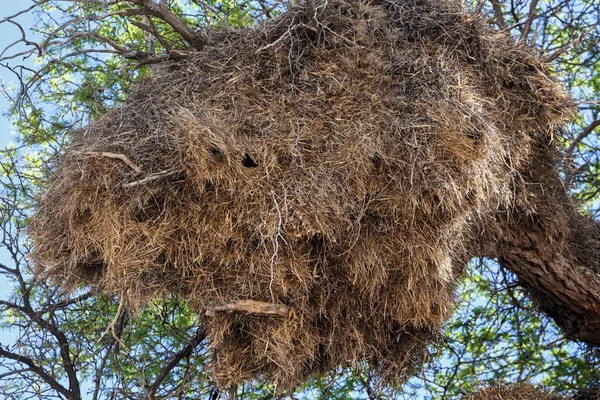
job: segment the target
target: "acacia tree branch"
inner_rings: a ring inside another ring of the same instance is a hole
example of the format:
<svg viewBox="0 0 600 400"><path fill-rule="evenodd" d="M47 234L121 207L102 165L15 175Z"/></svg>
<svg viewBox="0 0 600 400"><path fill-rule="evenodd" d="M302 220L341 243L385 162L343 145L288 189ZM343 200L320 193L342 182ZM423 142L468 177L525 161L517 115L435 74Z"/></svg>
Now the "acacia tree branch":
<svg viewBox="0 0 600 400"><path fill-rule="evenodd" d="M142 6L152 15L164 21L187 42L194 48L201 51L205 45L205 41L200 34L196 33L189 27L163 3L157 4L151 0L132 0L132 2Z"/></svg>
<svg viewBox="0 0 600 400"><path fill-rule="evenodd" d="M544 58L544 62L549 63L553 61L559 57L567 51L579 45L584 38L585 37L584 33L577 38L562 46L557 49L551 54L547 56Z"/></svg>
<svg viewBox="0 0 600 400"><path fill-rule="evenodd" d="M598 127L600 126L600 119L596 119L590 124L572 141L567 150L565 158L567 162L572 159L575 148L591 133Z"/></svg>
<svg viewBox="0 0 600 400"><path fill-rule="evenodd" d="M171 53L171 48L169 43L165 39L158 31L150 18L147 19L148 24L139 23L139 22L131 20L130 23L135 26L142 30L147 34L152 35L165 49L167 53Z"/></svg>
<svg viewBox="0 0 600 400"><path fill-rule="evenodd" d="M70 352L69 340L66 336L55 324L43 319L40 312L36 312L32 307L30 297L33 286L27 286L17 266L17 278L20 284L21 296L23 302L23 306L12 305L17 307L17 309L26 315L31 321L35 323L43 330L51 334L57 340L59 347L59 351L64 369L68 379L70 388L68 399L81 399L81 395L79 382L75 368L75 364L71 357ZM43 378L43 375L39 376Z"/></svg>
<svg viewBox="0 0 600 400"><path fill-rule="evenodd" d="M57 326L41 318L40 314L35 312L31 307L26 305L24 309L27 315L33 322L37 323L40 327L54 336L58 342L59 346L59 352L62 360L62 364L67 376L69 382L71 394L70 398L77 399L81 399L80 387L79 382L75 368L75 364L71 357L70 352L69 340L63 332L59 330Z"/></svg>
<svg viewBox="0 0 600 400"><path fill-rule="evenodd" d="M536 17L536 8L539 0L531 0L528 15L523 27L521 31L521 35L519 41L525 43L529 34L531 30L532 24Z"/></svg>
<svg viewBox="0 0 600 400"><path fill-rule="evenodd" d="M0 270L6 271L5 272L13 275L17 274L18 271L15 269L9 267L1 263L0 264Z"/></svg>
<svg viewBox="0 0 600 400"><path fill-rule="evenodd" d="M539 309L556 322L567 338L596 346L600 345L600 224L589 217L581 215L578 209L569 196L559 174L553 154L548 152L547 144L535 143L528 162L519 167L519 173L524 182L515 188L517 199L509 210L498 210L497 219L502 225L501 231L488 237L483 233L480 242L486 249L475 255L497 258L502 266L514 273ZM519 198L530 199L535 203L522 207Z"/></svg>
<svg viewBox="0 0 600 400"><path fill-rule="evenodd" d="M36 364L32 359L9 351L2 348L0 344L0 356L9 359L16 361L23 364L27 365L31 371L37 374L41 378L53 389L62 395L69 399L74 399L74 393L66 388L50 375L41 367Z"/></svg>
<svg viewBox="0 0 600 400"><path fill-rule="evenodd" d="M101 359L100 364L96 369L95 373L94 384L93 400L98 400L100 394L102 379L102 374L104 370L109 357L115 345L116 341L114 338L108 343L105 353Z"/></svg>
<svg viewBox="0 0 600 400"><path fill-rule="evenodd" d="M21 15L25 14L42 5L50 1L51 0L42 0L38 1L35 1L32 5L27 8L20 11L10 16L6 17L1 20L0 19L0 24L7 22Z"/></svg>
<svg viewBox="0 0 600 400"><path fill-rule="evenodd" d="M46 313L55 311L69 306L70 305L79 303L92 297L95 295L95 290L90 290L90 291L79 296L59 302L55 304L49 306L40 311L40 314L44 314Z"/></svg>
<svg viewBox="0 0 600 400"><path fill-rule="evenodd" d="M181 360L191 355L193 350L206 338L206 333L202 327L196 330L196 332L189 342L177 353L173 355L169 361L162 369L152 385L149 386L147 390L147 394L150 399L154 399L156 393L162 383L166 378L173 368L177 366Z"/></svg>
<svg viewBox="0 0 600 400"><path fill-rule="evenodd" d="M502 7L499 1L500 0L490 0L492 4L495 19L498 25L501 29L505 29L508 27L507 26L502 9Z"/></svg>

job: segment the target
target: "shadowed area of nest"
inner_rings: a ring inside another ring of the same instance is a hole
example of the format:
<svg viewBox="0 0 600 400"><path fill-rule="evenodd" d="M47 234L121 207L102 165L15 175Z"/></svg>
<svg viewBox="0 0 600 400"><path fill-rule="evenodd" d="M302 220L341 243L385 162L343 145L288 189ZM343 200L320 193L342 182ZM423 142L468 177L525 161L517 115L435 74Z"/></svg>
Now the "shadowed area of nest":
<svg viewBox="0 0 600 400"><path fill-rule="evenodd" d="M212 33L206 49L141 83L122 106L88 127L60 157L49 189L41 200L29 231L35 243L33 254L39 273L71 288L85 282L119 294L131 308L139 308L151 299L170 294L182 296L203 316L214 351L211 367L219 383L224 386L260 376L279 382L282 387L293 387L314 373L366 362L383 378L396 382L405 378L415 364L423 361L426 348L453 310L453 288L480 228L491 220L497 209L511 203L518 168L529 156L532 143L550 143L552 129L572 113L566 97L537 57L516 46L509 37L490 28L482 18L468 15L460 6L441 0L363 2L299 2L281 16L253 29Z"/></svg>

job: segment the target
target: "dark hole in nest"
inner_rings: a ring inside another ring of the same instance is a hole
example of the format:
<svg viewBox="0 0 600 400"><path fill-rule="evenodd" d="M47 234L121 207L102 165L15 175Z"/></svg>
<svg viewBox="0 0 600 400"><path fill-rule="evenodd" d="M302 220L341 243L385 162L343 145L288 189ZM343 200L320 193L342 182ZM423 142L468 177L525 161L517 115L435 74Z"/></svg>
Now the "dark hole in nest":
<svg viewBox="0 0 600 400"><path fill-rule="evenodd" d="M92 211L90 208L86 208L82 210L78 210L76 214L76 218L77 222L83 224L91 221L92 219Z"/></svg>
<svg viewBox="0 0 600 400"><path fill-rule="evenodd" d="M244 157L242 160L242 165L247 168L254 168L258 167L258 165L251 157L251 156L246 153L245 155L244 153Z"/></svg>
<svg viewBox="0 0 600 400"><path fill-rule="evenodd" d="M373 165L376 169L379 169L381 165L381 155L380 157L379 153L375 152L372 157L372 161Z"/></svg>
<svg viewBox="0 0 600 400"><path fill-rule="evenodd" d="M321 248L325 246L325 239L323 235L319 233L316 233L311 236L310 241L310 245L314 248Z"/></svg>
<svg viewBox="0 0 600 400"><path fill-rule="evenodd" d="M99 251L94 251L86 260L82 260L78 265L78 268L83 279L89 282L93 283L99 280L106 268L106 265L102 256Z"/></svg>
<svg viewBox="0 0 600 400"><path fill-rule="evenodd" d="M155 260L156 265L163 266L167 263L167 258L165 254L163 252L156 257L156 262Z"/></svg>
<svg viewBox="0 0 600 400"><path fill-rule="evenodd" d="M222 159L224 155L222 150L217 147L213 147L215 146L211 147L210 146L209 150L212 156L213 156L217 159Z"/></svg>
<svg viewBox="0 0 600 400"><path fill-rule="evenodd" d="M206 180L204 183L202 190L203 195L209 194L214 194L216 190L215 187L215 185L210 180Z"/></svg>
<svg viewBox="0 0 600 400"><path fill-rule="evenodd" d="M282 166L286 166L291 164L292 162L292 157L290 154L284 153L286 154L277 154L276 159L277 163Z"/></svg>
<svg viewBox="0 0 600 400"><path fill-rule="evenodd" d="M466 193L465 196L466 201L470 204L474 204L476 199L474 191L469 189Z"/></svg>
<svg viewBox="0 0 600 400"><path fill-rule="evenodd" d="M312 260L310 268L314 269L318 274L322 274L323 263L324 261L327 248L327 244L326 239L323 235L319 233L314 233L311 237L308 242L309 249Z"/></svg>
<svg viewBox="0 0 600 400"><path fill-rule="evenodd" d="M475 129L472 129L465 133L466 137L474 141L478 141L482 138L482 134L479 130Z"/></svg>
<svg viewBox="0 0 600 400"><path fill-rule="evenodd" d="M257 238L252 238L249 245L248 250L248 252L256 251L260 246L261 245L261 241Z"/></svg>

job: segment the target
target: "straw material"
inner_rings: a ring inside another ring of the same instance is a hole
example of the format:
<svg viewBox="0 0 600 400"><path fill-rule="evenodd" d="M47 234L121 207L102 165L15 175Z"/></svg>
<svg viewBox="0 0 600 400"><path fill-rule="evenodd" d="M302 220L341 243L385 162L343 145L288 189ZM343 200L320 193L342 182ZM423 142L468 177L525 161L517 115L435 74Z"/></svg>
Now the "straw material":
<svg viewBox="0 0 600 400"><path fill-rule="evenodd" d="M524 193L517 169L525 165L535 143L550 149L553 129L572 115L572 104L560 85L548 77L548 66L505 34L491 29L482 17L470 15L457 4L441 0L362 1L300 1L279 17L252 29L208 33L208 46L185 61L170 64L136 87L125 103L85 129L59 157L50 186L38 206L30 230L38 273L68 288L87 283L118 294L132 310L138 309L151 300L168 295L183 296L202 317L213 347L212 370L220 385L226 386L259 376L278 382L281 387L295 387L312 374L365 362L390 383L402 381L425 357L427 344L432 342L453 310L455 284L484 227L491 232L502 229L495 217L498 208L510 209L516 193ZM520 201L526 206L533 201L525 193Z"/></svg>
<svg viewBox="0 0 600 400"><path fill-rule="evenodd" d="M548 391L542 390L530 384L504 385L496 384L483 389L474 394L463 396L461 400L567 400L566 397L559 396Z"/></svg>

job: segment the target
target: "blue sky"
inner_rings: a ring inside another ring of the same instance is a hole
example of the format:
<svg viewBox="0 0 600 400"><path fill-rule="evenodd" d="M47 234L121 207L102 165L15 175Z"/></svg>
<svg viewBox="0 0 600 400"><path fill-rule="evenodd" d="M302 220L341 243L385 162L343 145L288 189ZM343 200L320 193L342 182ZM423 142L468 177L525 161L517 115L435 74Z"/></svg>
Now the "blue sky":
<svg viewBox="0 0 600 400"><path fill-rule="evenodd" d="M0 115L0 146L3 147L14 138L11 131L11 121L4 115L9 105L4 96L0 96L0 111L2 115ZM0 52L12 43L20 38L20 33L18 29L14 24L2 23L0 26ZM0 0L2 3L0 7L0 20L16 13L22 9L27 7L30 3L29 1L25 2L19 1ZM14 77L9 71L4 68L0 68L0 79L4 85L14 84ZM26 28L31 27L33 23L33 16L30 14L19 16L18 21ZM23 46L18 45L9 50L6 54L24 49ZM22 63L24 59L20 58L11 62L11 65L16 65ZM30 60L25 60L26 63L31 64Z"/></svg>

